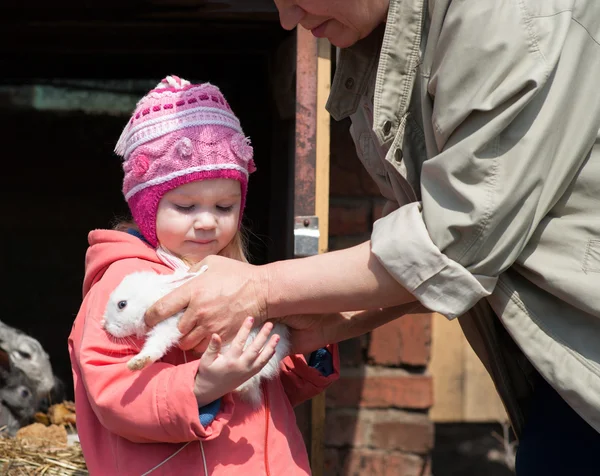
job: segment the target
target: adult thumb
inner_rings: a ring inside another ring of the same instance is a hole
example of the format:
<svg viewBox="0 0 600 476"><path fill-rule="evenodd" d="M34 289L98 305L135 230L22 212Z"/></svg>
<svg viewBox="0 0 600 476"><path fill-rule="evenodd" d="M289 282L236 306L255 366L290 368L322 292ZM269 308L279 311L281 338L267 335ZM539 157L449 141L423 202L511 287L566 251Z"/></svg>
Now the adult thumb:
<svg viewBox="0 0 600 476"><path fill-rule="evenodd" d="M164 320L187 308L190 302L192 294L186 285L184 285L175 289L168 294L157 301L147 310L144 316L144 319L147 326L152 327Z"/></svg>

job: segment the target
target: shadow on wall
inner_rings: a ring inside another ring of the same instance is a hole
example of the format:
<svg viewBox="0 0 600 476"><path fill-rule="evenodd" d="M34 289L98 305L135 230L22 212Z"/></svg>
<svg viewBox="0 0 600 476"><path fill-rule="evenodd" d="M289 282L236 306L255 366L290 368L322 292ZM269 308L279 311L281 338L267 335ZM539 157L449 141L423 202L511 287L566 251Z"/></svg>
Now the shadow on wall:
<svg viewBox="0 0 600 476"><path fill-rule="evenodd" d="M432 452L432 474L436 476L509 476L514 475L514 453L516 449L515 441L507 426L493 423L477 423L449 424L437 424L435 428L436 435L434 448Z"/></svg>

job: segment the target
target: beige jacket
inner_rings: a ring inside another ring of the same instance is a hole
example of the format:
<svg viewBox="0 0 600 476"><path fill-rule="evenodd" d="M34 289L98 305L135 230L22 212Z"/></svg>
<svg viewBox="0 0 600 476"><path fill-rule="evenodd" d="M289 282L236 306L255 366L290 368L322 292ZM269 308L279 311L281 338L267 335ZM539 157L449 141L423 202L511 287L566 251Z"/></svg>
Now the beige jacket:
<svg viewBox="0 0 600 476"><path fill-rule="evenodd" d="M387 23L364 40L340 53L328 108L335 120L350 116L358 155L395 210L375 223L371 248L389 272L427 307L451 318L460 316L469 339L490 370L518 434L522 425L521 399L529 393L526 362L512 346L515 341L531 363L596 430L600 431L600 146L600 0L479 0L475 2L444 0L391 0Z"/></svg>

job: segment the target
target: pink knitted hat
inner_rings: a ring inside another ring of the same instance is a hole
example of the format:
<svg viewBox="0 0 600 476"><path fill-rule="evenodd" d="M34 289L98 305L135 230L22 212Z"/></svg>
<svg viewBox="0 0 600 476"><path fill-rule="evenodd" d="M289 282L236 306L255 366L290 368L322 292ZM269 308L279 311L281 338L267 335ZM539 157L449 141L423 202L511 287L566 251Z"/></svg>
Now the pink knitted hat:
<svg viewBox="0 0 600 476"><path fill-rule="evenodd" d="M224 178L238 180L241 184L242 197L240 219L244 208L249 174L256 170L253 159L253 150L238 121L219 89L209 83L194 85L176 76L167 76L140 101L117 143L115 152L123 158L124 179L123 191L134 219L146 239L154 246L158 245L156 234L156 215L159 202L164 194L181 185L198 180Z"/></svg>

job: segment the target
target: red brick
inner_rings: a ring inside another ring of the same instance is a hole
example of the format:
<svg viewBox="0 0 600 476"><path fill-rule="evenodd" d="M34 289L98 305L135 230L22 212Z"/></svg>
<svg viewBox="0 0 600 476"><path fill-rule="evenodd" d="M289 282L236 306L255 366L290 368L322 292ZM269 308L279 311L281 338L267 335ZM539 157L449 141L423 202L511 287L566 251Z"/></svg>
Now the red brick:
<svg viewBox="0 0 600 476"><path fill-rule="evenodd" d="M367 200L340 201L336 200L332 200L329 211L329 236L336 236L354 234L361 234L370 232L372 227L371 210L371 203Z"/></svg>
<svg viewBox="0 0 600 476"><path fill-rule="evenodd" d="M325 444L331 447L366 447L377 449L423 454L427 454L433 447L434 430L433 425L426 413L416 413L393 409L380 410L361 408L356 409L342 408L329 408L326 415Z"/></svg>
<svg viewBox="0 0 600 476"><path fill-rule="evenodd" d="M345 447L349 446L356 447L368 446L371 424L374 416L372 411L363 409L330 409L326 412L325 443L327 446L340 447Z"/></svg>
<svg viewBox="0 0 600 476"><path fill-rule="evenodd" d="M383 217L384 213L388 214L392 212L399 207L397 204L390 202L384 199L374 199L373 203L372 214L373 220L374 222ZM389 206L386 211L386 204L389 204Z"/></svg>
<svg viewBox="0 0 600 476"><path fill-rule="evenodd" d="M405 454L397 452L388 452L366 449L351 449L345 456L342 474L346 476L362 476L366 475L381 476L422 476L426 463L423 458L415 455Z"/></svg>
<svg viewBox="0 0 600 476"><path fill-rule="evenodd" d="M423 314L409 314L401 317L372 331L369 345L368 356L371 362L375 364L396 366L403 365L425 366L429 362L431 345L431 313Z"/></svg>
<svg viewBox="0 0 600 476"><path fill-rule="evenodd" d="M370 234L364 234L360 235L341 236L333 237L329 238L329 250L331 251L349 248L363 243L370 239Z"/></svg>
<svg viewBox="0 0 600 476"><path fill-rule="evenodd" d="M369 421L370 425L369 444L370 447L384 450L398 450L411 453L426 454L433 448L434 438L434 429L433 424L425 413L410 413L399 410L385 410L381 411L375 411L370 417Z"/></svg>
<svg viewBox="0 0 600 476"><path fill-rule="evenodd" d="M372 213L373 221L377 220L383 216L383 209L387 201L383 200L375 200L373 203Z"/></svg>
<svg viewBox="0 0 600 476"><path fill-rule="evenodd" d="M359 406L369 408L386 408L390 407L399 408L427 409L433 404L433 392L431 375L414 375L400 369L384 369L364 368L350 369L344 368L340 379L327 390L327 400L329 405L335 407L354 407Z"/></svg>
<svg viewBox="0 0 600 476"><path fill-rule="evenodd" d="M381 196L381 192L364 167L357 157L348 159L353 165L331 163L330 172L330 196L339 197L350 196L361 196L376 197Z"/></svg>

